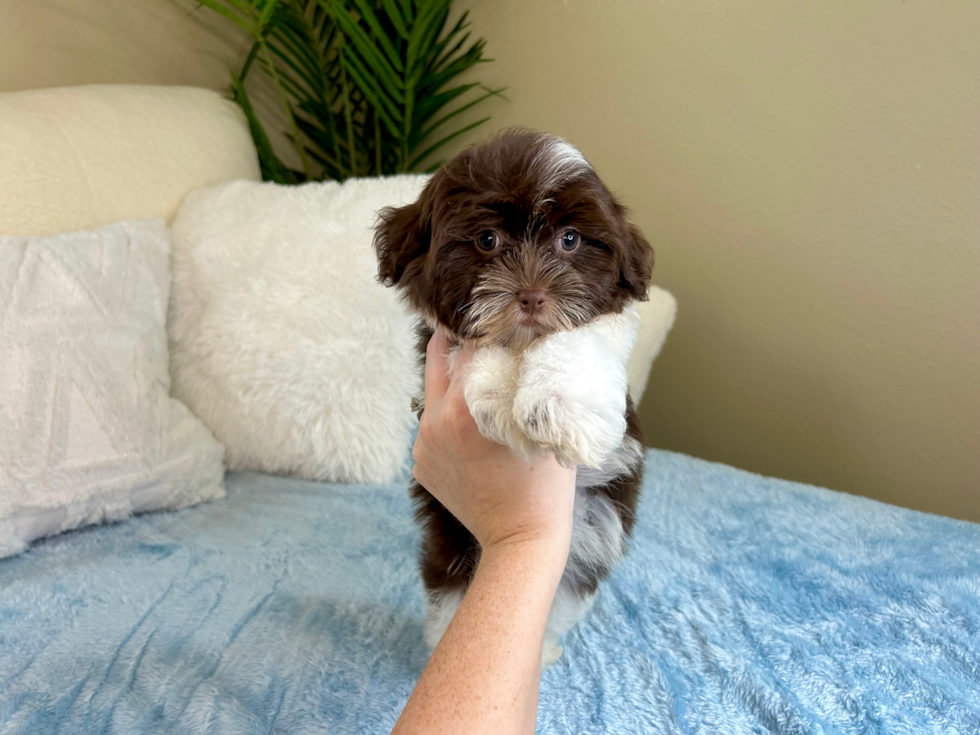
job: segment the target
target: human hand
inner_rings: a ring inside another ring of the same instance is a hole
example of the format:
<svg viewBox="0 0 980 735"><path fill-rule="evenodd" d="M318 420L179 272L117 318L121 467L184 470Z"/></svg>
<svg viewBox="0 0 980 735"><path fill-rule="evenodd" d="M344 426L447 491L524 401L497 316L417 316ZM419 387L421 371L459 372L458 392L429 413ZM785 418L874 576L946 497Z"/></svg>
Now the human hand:
<svg viewBox="0 0 980 735"><path fill-rule="evenodd" d="M414 477L469 530L480 544L484 554L515 544L545 545L564 568L570 542L574 502L576 469L562 467L551 453L540 455L530 463L519 458L507 447L484 438L479 432L464 399L461 379L474 352L473 345L465 345L459 356L452 378L448 374L448 340L441 327L428 343L425 376L425 404L413 453L415 461Z"/></svg>

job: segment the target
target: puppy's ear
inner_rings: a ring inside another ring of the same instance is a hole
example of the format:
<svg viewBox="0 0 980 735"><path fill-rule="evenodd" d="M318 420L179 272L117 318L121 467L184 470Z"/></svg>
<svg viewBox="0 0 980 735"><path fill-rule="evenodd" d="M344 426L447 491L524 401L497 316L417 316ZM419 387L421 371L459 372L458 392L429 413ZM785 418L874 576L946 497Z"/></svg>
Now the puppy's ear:
<svg viewBox="0 0 980 735"><path fill-rule="evenodd" d="M427 253L431 236L431 208L425 191L422 196L414 203L398 208L388 207L381 210L375 230L374 245L378 259L378 278L386 287L398 284L411 262Z"/></svg>
<svg viewBox="0 0 980 735"><path fill-rule="evenodd" d="M654 251L639 229L635 225L629 224L622 245L619 287L628 293L635 299L641 301L646 300L654 265Z"/></svg>

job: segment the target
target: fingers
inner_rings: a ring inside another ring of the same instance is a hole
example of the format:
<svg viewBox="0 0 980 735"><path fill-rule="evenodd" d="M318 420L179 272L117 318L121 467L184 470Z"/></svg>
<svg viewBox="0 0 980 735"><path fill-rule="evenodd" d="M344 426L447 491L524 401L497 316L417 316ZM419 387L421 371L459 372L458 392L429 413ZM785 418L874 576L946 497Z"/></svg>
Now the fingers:
<svg viewBox="0 0 980 735"><path fill-rule="evenodd" d="M465 398L463 378L467 372L468 366L472 359L476 349L471 342L465 342L457 358L451 382L445 395L443 412L457 436L464 437L479 433Z"/></svg>
<svg viewBox="0 0 980 735"><path fill-rule="evenodd" d="M425 379L425 392L428 409L421 417L420 424L419 437L424 439L424 433L430 428L429 424L435 417L434 410L452 425L457 433L467 433L471 428L475 430L475 424L471 416L463 395L462 377L475 351L475 347L470 343L464 343L455 362L452 376L449 375L449 342L447 333L440 327L435 332L427 345Z"/></svg>
<svg viewBox="0 0 980 735"><path fill-rule="evenodd" d="M445 331L440 327L434 333L427 346L424 384L426 401L431 405L442 399L449 387L450 383L448 371L448 341Z"/></svg>
<svg viewBox="0 0 980 735"><path fill-rule="evenodd" d="M465 368L472 359L476 349L472 342L463 342L463 346L456 360L456 368L454 372L454 378L465 374Z"/></svg>
<svg viewBox="0 0 980 735"><path fill-rule="evenodd" d="M463 402L463 376L466 375L468 366L472 359L475 352L475 348L471 342L464 342L461 350L457 357L454 371L451 378L450 384L447 389L447 393L451 394L451 397L454 402Z"/></svg>

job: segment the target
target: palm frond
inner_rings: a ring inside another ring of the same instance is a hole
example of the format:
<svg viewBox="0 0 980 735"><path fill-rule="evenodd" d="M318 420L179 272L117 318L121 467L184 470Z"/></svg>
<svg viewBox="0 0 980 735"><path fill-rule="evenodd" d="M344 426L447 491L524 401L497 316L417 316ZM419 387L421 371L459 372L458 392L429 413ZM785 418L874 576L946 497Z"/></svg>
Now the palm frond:
<svg viewBox="0 0 980 735"><path fill-rule="evenodd" d="M459 123L465 113L504 91L487 89L476 82L458 83L460 77L485 60L483 39L472 40L467 13L448 23L452 0L199 0L200 4L219 14L251 36L253 44L240 72L232 74L231 96L243 109L259 154L263 178L284 183L326 178L342 180L353 176L390 174L401 171L432 170L427 161L446 144L489 120L488 116L467 124ZM275 92L287 127L283 132L295 148L304 171L292 170L275 154L270 139L249 98L245 82L257 68Z"/></svg>

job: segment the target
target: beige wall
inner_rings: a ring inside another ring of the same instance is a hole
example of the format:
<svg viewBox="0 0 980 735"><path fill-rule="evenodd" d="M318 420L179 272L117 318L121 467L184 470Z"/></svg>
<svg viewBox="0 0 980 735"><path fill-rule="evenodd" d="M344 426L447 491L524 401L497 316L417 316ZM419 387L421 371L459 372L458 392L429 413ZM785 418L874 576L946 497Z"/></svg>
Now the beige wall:
<svg viewBox="0 0 980 735"><path fill-rule="evenodd" d="M198 6L194 0L0 0L0 91L94 83L133 83L190 85L224 89L229 83L228 69L233 61L238 66L247 50L247 40L226 22L215 22L214 14Z"/></svg>
<svg viewBox="0 0 980 735"><path fill-rule="evenodd" d="M193 0L0 0L0 91L99 83L121 83L200 86L228 93L231 68L239 70L251 45L251 39L237 27ZM253 75L248 82L252 103L269 125L270 136L287 163L299 167L298 157L284 136L273 131L284 128L279 100L260 75Z"/></svg>
<svg viewBox="0 0 980 735"><path fill-rule="evenodd" d="M827 0L817 3L700 0L589 2L582 0L471 0L475 30L489 39L488 52L498 61L479 70L487 83L509 85L510 104L498 109L494 125L526 124L561 133L580 146L612 187L622 194L659 254L656 281L676 293L679 320L656 366L641 411L650 443L765 473L811 482L935 512L980 520L980 3L973 1Z"/></svg>
<svg viewBox="0 0 980 735"><path fill-rule="evenodd" d="M657 282L675 292L680 304L678 323L658 361L641 411L651 444L935 512L980 520L980 42L980 4L974 1L828 0L818 3L694 0L463 0L496 62L478 69L484 82L509 86L509 103L496 106L494 127L521 124L562 133L583 149L610 185L622 195L658 251ZM0 0L0 90L105 80L225 86L227 66L245 46L237 35L193 12L193 0Z"/></svg>

